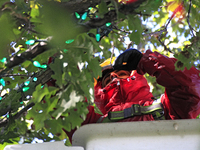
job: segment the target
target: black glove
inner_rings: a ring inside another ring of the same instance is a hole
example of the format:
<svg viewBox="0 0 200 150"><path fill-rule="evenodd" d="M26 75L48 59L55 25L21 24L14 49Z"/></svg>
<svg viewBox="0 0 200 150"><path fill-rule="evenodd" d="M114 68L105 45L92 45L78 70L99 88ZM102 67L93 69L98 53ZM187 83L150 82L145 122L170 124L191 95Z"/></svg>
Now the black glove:
<svg viewBox="0 0 200 150"><path fill-rule="evenodd" d="M140 60L143 55L141 52L135 49L128 49L126 50L116 58L114 66L113 65L114 70L128 70L128 71L132 70L136 70L138 64Z"/></svg>

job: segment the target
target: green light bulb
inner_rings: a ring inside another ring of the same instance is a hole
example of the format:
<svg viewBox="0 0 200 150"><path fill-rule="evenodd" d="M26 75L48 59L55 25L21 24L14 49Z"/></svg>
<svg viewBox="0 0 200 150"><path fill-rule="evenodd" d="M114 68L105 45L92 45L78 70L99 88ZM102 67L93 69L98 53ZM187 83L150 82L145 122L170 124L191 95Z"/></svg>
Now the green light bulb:
<svg viewBox="0 0 200 150"><path fill-rule="evenodd" d="M2 100L2 97L0 97L0 100Z"/></svg>
<svg viewBox="0 0 200 150"><path fill-rule="evenodd" d="M76 12L75 11L75 15L77 19L80 19L80 15Z"/></svg>
<svg viewBox="0 0 200 150"><path fill-rule="evenodd" d="M23 87L22 91L25 92L29 90L29 87Z"/></svg>
<svg viewBox="0 0 200 150"><path fill-rule="evenodd" d="M24 43L28 45L33 45L35 42L36 41L32 39L27 41Z"/></svg>
<svg viewBox="0 0 200 150"><path fill-rule="evenodd" d="M96 34L96 39L98 43L100 40L100 34Z"/></svg>
<svg viewBox="0 0 200 150"><path fill-rule="evenodd" d="M33 64L33 65L37 67L41 67L40 63L38 61L34 61Z"/></svg>
<svg viewBox="0 0 200 150"><path fill-rule="evenodd" d="M3 86L5 86L5 83L4 78L3 80L1 77L0 82L2 85Z"/></svg>
<svg viewBox="0 0 200 150"><path fill-rule="evenodd" d="M40 68L46 69L47 67L47 65L41 65Z"/></svg>
<svg viewBox="0 0 200 150"><path fill-rule="evenodd" d="M69 40L68 40L64 43L68 44L72 43L74 40L75 39L71 39Z"/></svg>
<svg viewBox="0 0 200 150"><path fill-rule="evenodd" d="M34 76L33 81L37 81L37 77L35 77Z"/></svg>
<svg viewBox="0 0 200 150"><path fill-rule="evenodd" d="M65 49L63 50L65 54L68 50L66 49Z"/></svg>
<svg viewBox="0 0 200 150"><path fill-rule="evenodd" d="M81 17L82 20L85 20L87 17L87 12L85 12Z"/></svg>
<svg viewBox="0 0 200 150"><path fill-rule="evenodd" d="M23 102L20 102L20 104L23 104Z"/></svg>
<svg viewBox="0 0 200 150"><path fill-rule="evenodd" d="M106 23L106 25L108 28L111 24L112 23Z"/></svg>
<svg viewBox="0 0 200 150"><path fill-rule="evenodd" d="M9 118L9 114L7 114L7 118Z"/></svg>
<svg viewBox="0 0 200 150"><path fill-rule="evenodd" d="M26 86L28 86L30 82L31 81L27 81L23 84Z"/></svg>
<svg viewBox="0 0 200 150"><path fill-rule="evenodd" d="M4 57L4 58L0 60L0 62L5 63L7 59L7 58Z"/></svg>

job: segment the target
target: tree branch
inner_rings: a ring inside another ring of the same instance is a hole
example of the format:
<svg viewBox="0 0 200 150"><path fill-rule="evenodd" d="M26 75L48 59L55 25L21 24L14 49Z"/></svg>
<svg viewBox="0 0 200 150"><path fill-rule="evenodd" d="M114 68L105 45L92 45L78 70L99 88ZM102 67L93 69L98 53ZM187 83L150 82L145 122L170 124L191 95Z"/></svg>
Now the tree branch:
<svg viewBox="0 0 200 150"><path fill-rule="evenodd" d="M0 76L4 76L10 69L16 66L21 64L22 63L27 60L30 60L34 58L38 55L41 54L46 51L50 49L50 47L46 44L48 43L40 42L36 44L31 47L24 52L20 54L16 55L15 55L10 58L9 59L6 65L6 68L0 71Z"/></svg>
<svg viewBox="0 0 200 150"><path fill-rule="evenodd" d="M190 24L189 18L190 16L191 7L192 3L192 0L190 0L190 3L187 17L187 22L191 31L193 37L195 37L194 32L193 34L193 30L194 30Z"/></svg>
<svg viewBox="0 0 200 150"><path fill-rule="evenodd" d="M32 102L32 103L29 104L17 113L13 116L13 119L17 119L24 113L29 109L35 105L36 104ZM0 128L5 126L9 123L9 119L7 117L7 119L1 122L0 123Z"/></svg>
<svg viewBox="0 0 200 150"><path fill-rule="evenodd" d="M130 13L137 14L133 10L146 0L142 0L129 5L118 5L121 6L117 9L119 10L112 10L105 14L103 18L95 18L91 19L85 23L83 24L79 24L80 28L84 29L82 31L82 32L86 32L94 28L98 28L104 25L108 22L113 22L117 20L117 13L118 11L126 14ZM31 47L24 52L19 55L14 56L10 58L10 59L6 65L7 68L3 70L0 71L1 76L2 75L5 74L9 70L15 66L16 66L22 63L26 60L35 58L38 55L48 50L50 48L44 43L40 42ZM66 8L64 9L69 10L74 13L75 12L84 12L90 7L94 7L102 1L100 0L92 0L94 1L88 0L83 0L85 1L79 0L74 0L76 1L63 2L59 3L60 6ZM109 0L105 0L106 3L112 2Z"/></svg>
<svg viewBox="0 0 200 150"><path fill-rule="evenodd" d="M134 10L138 7L144 2L147 0L141 0L139 1L138 1L128 5L118 5L118 8L114 9L116 10L111 10L105 14L103 18L92 18L88 21L85 23L81 24L79 24L85 28L86 29L83 29L85 33L91 29L98 28L104 25L108 22L114 23L118 18L117 17L118 12L125 14L125 15L130 14L137 14L144 15L141 13L135 12ZM78 12L83 12L90 7L94 7L101 2L99 1L101 0L92 1L88 1L87 0L82 3L81 10L77 11ZM72 3L66 2L65 1L66 6L64 7L68 8L70 6L73 13L76 12L76 8L71 7ZM105 0L105 2L110 2L109 0ZM87 7L83 7L86 5ZM87 2L87 5L85 3ZM145 15L147 15L147 14L143 14ZM73 3L74 5L74 2Z"/></svg>
<svg viewBox="0 0 200 150"><path fill-rule="evenodd" d="M18 55L16 55L10 58L9 62L6 65L6 67L10 69L10 68L14 68L13 67L22 63L27 60L33 59L34 58L38 55L46 51L47 50L48 50L47 44L43 42L40 42L36 44L28 49L24 52Z"/></svg>
<svg viewBox="0 0 200 150"><path fill-rule="evenodd" d="M7 77L18 76L31 77L33 75L25 74L5 74L0 77Z"/></svg>
<svg viewBox="0 0 200 150"><path fill-rule="evenodd" d="M160 35L164 32L167 32L167 29L165 28L159 31L149 33L141 35L145 37L146 36L151 36Z"/></svg>
<svg viewBox="0 0 200 150"><path fill-rule="evenodd" d="M65 9L70 11L71 12L77 12L79 13L86 12L84 11L90 7L96 7L96 5L97 5L102 1L100 0L73 0L66 2L62 2L61 1L60 6L65 8ZM105 2L111 1L109 0L105 0Z"/></svg>
<svg viewBox="0 0 200 150"><path fill-rule="evenodd" d="M27 111L28 111L28 109L32 108L35 104L36 103L32 102L29 104L17 113L16 113L13 117L14 120L19 118L21 115ZM5 127L9 122L9 118L8 118L5 120L0 122L0 128L3 127ZM57 94L65 89L70 85L70 80L63 88L63 89L59 89L56 93ZM44 74L41 75L44 76ZM44 79L43 83L45 81Z"/></svg>
<svg viewBox="0 0 200 150"><path fill-rule="evenodd" d="M84 24L83 25L89 29L97 28L102 26L106 24L108 22L113 22L117 20L117 15L115 11L116 10L112 10L110 11L104 15L104 18L94 18L89 20L89 21Z"/></svg>

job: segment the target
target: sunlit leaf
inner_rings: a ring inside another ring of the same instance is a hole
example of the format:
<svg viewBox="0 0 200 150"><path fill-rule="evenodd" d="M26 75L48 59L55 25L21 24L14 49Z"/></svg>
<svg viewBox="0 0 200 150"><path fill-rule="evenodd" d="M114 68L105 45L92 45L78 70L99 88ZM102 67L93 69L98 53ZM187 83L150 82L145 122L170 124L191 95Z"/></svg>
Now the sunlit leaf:
<svg viewBox="0 0 200 150"><path fill-rule="evenodd" d="M45 88L41 89L41 85L38 85L35 90L33 94L33 101L36 102L40 102L45 95L48 94L49 90L48 92L48 88Z"/></svg>
<svg viewBox="0 0 200 150"><path fill-rule="evenodd" d="M39 9L37 8L32 8L31 10L31 14L30 15L32 18L39 17L40 13L39 14Z"/></svg>

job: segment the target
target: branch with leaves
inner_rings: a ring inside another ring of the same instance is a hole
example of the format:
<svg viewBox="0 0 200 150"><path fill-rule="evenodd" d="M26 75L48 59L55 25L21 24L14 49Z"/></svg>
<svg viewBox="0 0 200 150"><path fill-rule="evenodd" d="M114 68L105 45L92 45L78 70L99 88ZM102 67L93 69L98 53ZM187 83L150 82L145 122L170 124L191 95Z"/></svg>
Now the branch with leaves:
<svg viewBox="0 0 200 150"><path fill-rule="evenodd" d="M150 45L156 49L162 46L168 51L170 51L162 40L172 38L169 35L165 36L171 23L174 21L175 15L166 20L169 14L165 11L168 5L167 1L149 0L142 0L129 4L125 4L125 1L105 0L83 1L77 0L71 1L58 0L46 1L33 0L25 1L16 1L13 3L2 0L1 4L0 25L5 30L0 30L0 44L1 46L0 55L5 58L0 59L0 112L1 116L0 121L0 131L3 137L2 143L11 143L14 141L20 141L20 136L25 139L24 143L29 143L40 133L39 138L51 140L59 140L68 139L62 129L70 131L76 127L80 126L88 111L87 106L93 102L93 93L94 79L101 75L101 68L98 64L110 57L114 57L116 50L123 50L138 45L142 48L147 45ZM185 29L177 28L180 22L174 23L171 27L176 30L182 35L187 35L188 31L197 37L189 39L190 42L187 47L172 51L178 59L183 60L187 67L199 59L199 50L198 39L200 36L197 29L198 23L198 14L190 14L195 11L199 11L199 7L200 3L196 1L187 0L184 3L189 9L187 13L187 20L182 19L182 24L190 25L189 29ZM153 95L160 95L162 92L162 88L154 86ZM156 25L162 26L165 23L164 27L152 32ZM153 86L155 81L147 77ZM48 60L53 57L52 63L47 64ZM54 134L53 138L48 137L49 133ZM171 42L177 42L177 38L173 38ZM130 38L130 43L126 43L126 38ZM42 86L50 83L54 86ZM97 52L103 56L96 57ZM25 121L30 121L34 123L29 124ZM174 0L171 4L177 4ZM150 23L152 27L146 25ZM88 102L84 102L86 97ZM183 49L185 52L179 52ZM161 53L166 52L162 50Z"/></svg>

